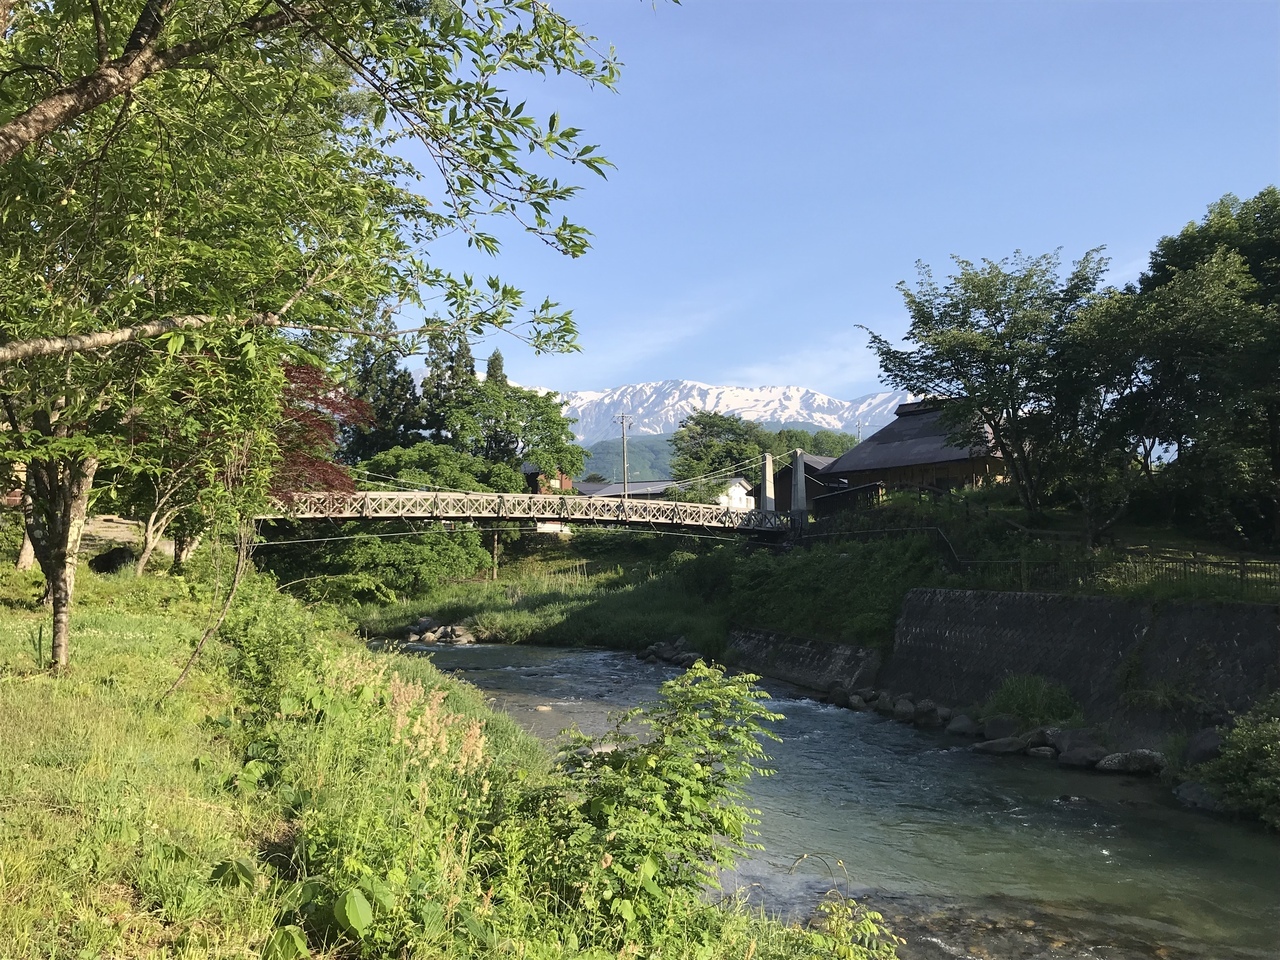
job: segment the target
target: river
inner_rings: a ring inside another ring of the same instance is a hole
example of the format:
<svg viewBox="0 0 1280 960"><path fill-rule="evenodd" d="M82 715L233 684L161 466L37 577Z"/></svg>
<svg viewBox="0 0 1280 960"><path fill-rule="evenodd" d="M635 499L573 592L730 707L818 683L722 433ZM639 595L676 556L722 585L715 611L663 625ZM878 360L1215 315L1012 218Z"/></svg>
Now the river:
<svg viewBox="0 0 1280 960"><path fill-rule="evenodd" d="M965 742L816 702L792 687L765 680L774 709L786 716L776 727L783 742L768 745L777 776L752 781L747 787L761 813L760 841L766 848L726 879L726 886L742 886L771 912L802 917L833 884L884 912L908 943L899 950L903 960L986 958L1005 960L1280 958L1280 840L1255 828L1185 811L1155 781L1061 770L1048 761L974 754ZM609 714L655 697L659 684L678 671L616 652L477 644L430 653L436 664L485 690L528 731L549 741L570 724L595 734L607 728Z"/></svg>

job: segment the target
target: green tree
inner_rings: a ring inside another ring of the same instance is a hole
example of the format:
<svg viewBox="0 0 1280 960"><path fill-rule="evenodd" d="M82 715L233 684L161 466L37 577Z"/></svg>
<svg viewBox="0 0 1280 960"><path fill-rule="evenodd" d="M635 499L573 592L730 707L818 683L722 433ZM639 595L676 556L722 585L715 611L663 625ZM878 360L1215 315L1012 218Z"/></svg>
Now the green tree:
<svg viewBox="0 0 1280 960"><path fill-rule="evenodd" d="M733 476L742 476L755 481L759 480L763 453L772 450L774 437L760 425L737 416L702 411L685 418L670 441L674 452L671 462L673 478L682 481L700 477L728 480Z"/></svg>
<svg viewBox="0 0 1280 960"><path fill-rule="evenodd" d="M1142 411L1149 434L1176 453L1168 478L1182 487L1212 530L1257 543L1280 543L1280 379L1275 372L1280 368L1280 191L1271 186L1245 202L1230 195L1213 204L1201 222L1189 224L1178 234L1161 239L1132 297L1129 327L1141 336L1136 349Z"/></svg>
<svg viewBox="0 0 1280 960"><path fill-rule="evenodd" d="M477 379L475 362L466 336L448 335L440 331L427 337L426 371L422 384L425 423L431 443L448 443L450 425L455 409L474 388Z"/></svg>
<svg viewBox="0 0 1280 960"><path fill-rule="evenodd" d="M395 447L408 447L425 440L425 418L423 401L413 374L400 364L398 353L385 338L359 340L354 349L345 390L368 407L366 417L345 427L342 432L340 456L345 463L355 463ZM388 337L395 331L392 324L385 322L379 328Z"/></svg>
<svg viewBox="0 0 1280 960"><path fill-rule="evenodd" d="M518 469L524 461L535 463L542 472L553 476L558 470L571 477L582 471L586 453L574 443L571 420L564 416L558 394L523 389L508 382L503 372L501 354L495 351L488 364L488 374L482 382L473 375L466 377L466 364L451 362L443 367L442 391L445 397L438 409L439 433L448 445L472 456Z"/></svg>
<svg viewBox="0 0 1280 960"><path fill-rule="evenodd" d="M283 582L310 599L376 601L415 596L440 583L471 577L490 564L491 555L482 542L482 532L475 527L403 524L384 522L349 522L335 528L330 523L281 523L274 524L266 533L267 545L260 552L261 562ZM524 493L524 476L509 466L474 457L444 445L420 443L408 448L391 448L354 467L363 489L461 490L479 492Z"/></svg>
<svg viewBox="0 0 1280 960"><path fill-rule="evenodd" d="M360 465L360 471L369 478L364 484L365 488L376 489L383 488L386 480L392 480L402 486L459 491L515 493L525 492L525 484L521 473L509 465L470 455L445 445L420 443L408 448L396 448L381 452Z"/></svg>
<svg viewBox="0 0 1280 960"><path fill-rule="evenodd" d="M767 450L775 456L787 454L797 449L801 449L810 454L827 457L838 457L854 447L858 441L854 435L826 429L811 431L795 428L785 428L777 431Z"/></svg>
<svg viewBox="0 0 1280 960"><path fill-rule="evenodd" d="M586 231L550 212L577 189L518 163L518 147L529 145L598 173L607 164L554 114L542 125L502 94L503 70L565 73L610 84L615 62L591 54L586 37L536 0L490 0L468 10L444 2L268 8L252 13L169 0L150 0L142 5L6 3L0 52L0 221L5 226L0 246L0 390L10 428L3 441L4 460L27 464L27 524L54 603L54 660L65 666L76 551L97 468L115 455L141 369L187 351L260 359L263 373L278 369L280 352L303 348L323 355L344 334L364 334L384 311L421 302L421 287L436 287L453 323L464 331L514 324L525 309L522 292L489 277L481 286L428 267L417 253L441 231L462 229L476 248L493 253L498 241L478 226L487 214L508 214L567 255L585 251ZM546 299L527 313L527 338L539 349L563 349L573 342L570 316ZM441 193L435 206L408 190L421 174L384 150L403 134L424 140ZM387 111L397 114L404 134L378 133Z"/></svg>
<svg viewBox="0 0 1280 960"><path fill-rule="evenodd" d="M486 364L486 381L504 385L508 383L505 373L503 356L499 351L495 350L490 356Z"/></svg>
<svg viewBox="0 0 1280 960"><path fill-rule="evenodd" d="M1088 251L1062 279L1057 253L1031 258L1018 253L1000 262L985 260L979 265L956 257L957 273L939 287L927 265L919 264L920 278L915 289L899 283L911 320L906 337L911 349L898 349L881 336L868 331L887 383L896 388L947 401L947 416L959 443L988 443L999 452L1024 509L1033 514L1041 511L1050 481L1043 440L1047 433L1045 412L1053 402L1051 358L1065 330L1093 300L1106 265L1098 250Z"/></svg>

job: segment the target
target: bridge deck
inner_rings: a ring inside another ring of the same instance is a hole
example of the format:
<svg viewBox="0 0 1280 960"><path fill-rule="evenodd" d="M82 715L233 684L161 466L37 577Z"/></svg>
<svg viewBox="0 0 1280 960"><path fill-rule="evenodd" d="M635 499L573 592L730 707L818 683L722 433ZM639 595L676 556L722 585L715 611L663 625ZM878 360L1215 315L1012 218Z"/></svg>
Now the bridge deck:
<svg viewBox="0 0 1280 960"><path fill-rule="evenodd" d="M577 496L436 492L361 492L357 493L301 493L278 505L280 512L261 519L290 518L457 520L530 520L546 522L601 523L647 526L712 528L748 532L789 531L791 522L789 513L758 510L734 510L716 505L657 500L605 498Z"/></svg>

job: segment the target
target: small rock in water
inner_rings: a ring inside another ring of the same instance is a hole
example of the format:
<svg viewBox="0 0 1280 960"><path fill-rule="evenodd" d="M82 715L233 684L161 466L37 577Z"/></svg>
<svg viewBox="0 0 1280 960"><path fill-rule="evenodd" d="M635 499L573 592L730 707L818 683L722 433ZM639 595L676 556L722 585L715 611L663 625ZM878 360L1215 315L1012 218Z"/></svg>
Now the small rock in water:
<svg viewBox="0 0 1280 960"><path fill-rule="evenodd" d="M996 739L986 740L976 744L971 748L977 752L1005 755L1022 754L1026 749L1026 741L1018 737L1006 737Z"/></svg>
<svg viewBox="0 0 1280 960"><path fill-rule="evenodd" d="M1163 770L1167 764L1166 758L1159 752L1147 749L1139 749L1130 751L1110 754L1098 761L1095 769L1104 772L1132 774L1156 774Z"/></svg>
<svg viewBox="0 0 1280 960"><path fill-rule="evenodd" d="M1105 748L1096 746L1081 746L1062 752L1058 758L1058 763L1063 766L1088 769L1093 767L1109 753Z"/></svg>
<svg viewBox="0 0 1280 960"><path fill-rule="evenodd" d="M1028 749L1028 755L1039 758L1046 759L1053 759L1057 756L1057 752L1052 746L1036 746Z"/></svg>
<svg viewBox="0 0 1280 960"><path fill-rule="evenodd" d="M982 731L981 726L964 713L952 718L945 729L948 734L975 737L980 735Z"/></svg>
<svg viewBox="0 0 1280 960"><path fill-rule="evenodd" d="M537 705L534 709L538 712L552 712L553 708L548 705Z"/></svg>

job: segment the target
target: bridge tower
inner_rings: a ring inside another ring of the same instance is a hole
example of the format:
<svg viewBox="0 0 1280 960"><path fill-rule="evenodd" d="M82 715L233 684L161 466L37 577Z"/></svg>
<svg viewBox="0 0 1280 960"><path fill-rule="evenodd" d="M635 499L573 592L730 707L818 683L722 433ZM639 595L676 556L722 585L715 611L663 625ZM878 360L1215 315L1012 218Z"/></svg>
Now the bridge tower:
<svg viewBox="0 0 1280 960"><path fill-rule="evenodd" d="M760 509L772 513L776 508L776 501L774 487L773 459L771 453L765 452L763 456L763 461Z"/></svg>
<svg viewBox="0 0 1280 960"><path fill-rule="evenodd" d="M792 475L791 515L793 531L797 536L802 536L808 515L807 507L805 461L804 450L796 449L793 456Z"/></svg>

